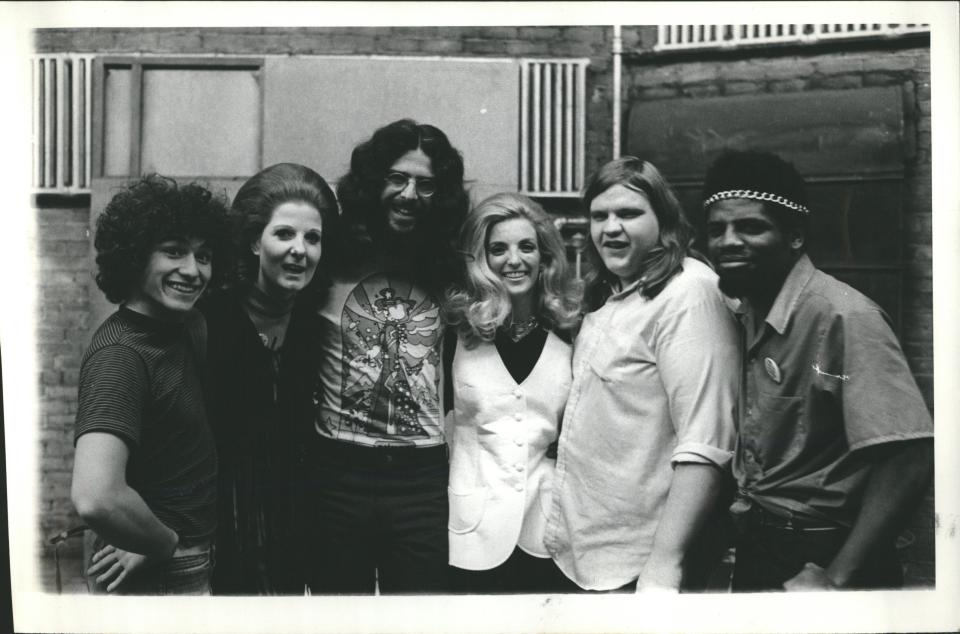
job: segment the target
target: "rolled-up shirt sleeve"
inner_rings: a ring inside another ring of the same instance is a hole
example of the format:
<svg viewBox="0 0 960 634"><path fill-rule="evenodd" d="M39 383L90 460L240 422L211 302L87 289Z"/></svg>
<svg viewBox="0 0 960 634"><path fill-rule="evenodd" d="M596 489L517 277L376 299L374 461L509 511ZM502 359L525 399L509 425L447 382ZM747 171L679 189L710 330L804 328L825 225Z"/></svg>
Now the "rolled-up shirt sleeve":
<svg viewBox="0 0 960 634"><path fill-rule="evenodd" d="M735 322L716 288L691 287L689 299L694 300L663 316L659 322L655 341L658 369L668 400L670 414L678 441L670 462L709 462L721 467L726 466L732 458L736 434L734 421L740 368L740 354ZM709 282L699 281L703 286Z"/></svg>

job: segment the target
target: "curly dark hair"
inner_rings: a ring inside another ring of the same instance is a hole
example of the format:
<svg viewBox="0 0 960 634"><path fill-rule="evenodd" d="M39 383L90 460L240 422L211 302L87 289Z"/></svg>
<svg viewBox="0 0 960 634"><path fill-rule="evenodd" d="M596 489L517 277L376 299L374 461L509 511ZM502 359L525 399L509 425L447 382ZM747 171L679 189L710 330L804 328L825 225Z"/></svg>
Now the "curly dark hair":
<svg viewBox="0 0 960 634"><path fill-rule="evenodd" d="M349 270L370 256L374 249L384 249L391 241L387 232L387 217L379 199L384 188L384 178L393 164L406 153L419 148L429 157L437 188L425 217L418 223L412 241L404 243L413 259L414 269L420 280L436 292L447 286L458 267L456 241L469 205L468 196L464 188L464 164L461 156L441 130L431 125L418 123L410 119L401 119L376 130L372 137L355 148L351 157L350 170L338 183L337 192L342 208L339 245L336 251L335 266L340 270Z"/></svg>
<svg viewBox="0 0 960 634"><path fill-rule="evenodd" d="M199 238L205 240L212 252L212 275L207 289L216 287L232 264L233 254L229 237L229 224L225 197L215 196L201 184L195 183L179 186L173 179L151 173L114 195L97 221L94 245L97 252L96 261L98 268L96 283L111 303L119 303L127 300L140 282L151 253L160 242L170 237Z"/></svg>
<svg viewBox="0 0 960 634"><path fill-rule="evenodd" d="M708 169L704 182L703 195L704 201L717 192L728 190L749 190L777 195L804 206L808 206L805 183L793 164L772 153L753 150L725 150ZM810 220L808 214L796 211L772 201L762 201L766 211L783 232L795 231L804 236L804 248L808 237Z"/></svg>
<svg viewBox="0 0 960 634"><path fill-rule="evenodd" d="M682 268L683 259L689 255L705 261L702 255L691 249L695 234L693 229L669 184L652 163L632 156L625 156L606 163L589 178L582 195L582 208L589 219L591 201L614 185L621 185L641 193L647 198L658 220L660 231L656 246L647 254L642 263L646 281L638 286L638 291L647 298L655 297ZM612 292L612 285L616 280L615 276L607 269L593 241L587 240L585 253L592 269L585 277L585 308L588 313L603 305Z"/></svg>
<svg viewBox="0 0 960 634"><path fill-rule="evenodd" d="M330 286L330 280L325 263L335 248L338 211L337 200L331 187L317 172L300 164L288 163L279 163L264 169L246 181L234 197L231 208L231 217L235 225L235 247L239 255L237 268L231 282L243 286L255 283L259 272L260 258L251 251L250 245L260 237L277 207L288 202L300 202L310 205L319 211L323 230L321 238L321 261L310 283L304 291L298 294L298 300L316 304L322 303Z"/></svg>

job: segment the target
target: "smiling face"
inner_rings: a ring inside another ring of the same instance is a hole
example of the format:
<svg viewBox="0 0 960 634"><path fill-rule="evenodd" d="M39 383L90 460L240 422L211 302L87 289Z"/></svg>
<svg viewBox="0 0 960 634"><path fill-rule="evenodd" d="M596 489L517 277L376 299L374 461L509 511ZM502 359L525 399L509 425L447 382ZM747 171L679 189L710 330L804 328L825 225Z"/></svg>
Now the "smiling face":
<svg viewBox="0 0 960 634"><path fill-rule="evenodd" d="M154 318L166 321L177 321L183 319L192 308L203 292L212 274L212 253L205 240L197 238L170 237L161 241L150 254L139 285L125 302L127 308Z"/></svg>
<svg viewBox="0 0 960 634"><path fill-rule="evenodd" d="M259 239L251 245L252 252L259 257L260 265L256 284L259 289L272 296L279 297L289 297L307 286L312 279L321 255L322 218L319 211L311 205L300 201L284 202L275 208L268 223L264 228Z"/></svg>
<svg viewBox="0 0 960 634"><path fill-rule="evenodd" d="M493 225L490 229L486 247L486 258L488 266L503 283L514 306L514 317L520 319L527 318L534 304L534 296L540 271L541 255L536 230L531 222L523 218L509 218Z"/></svg>
<svg viewBox="0 0 960 634"><path fill-rule="evenodd" d="M708 211L706 228L708 253L718 272L721 290L731 296L767 300L776 295L784 279L789 272L804 241L800 233L786 234L765 209L763 202L749 199L726 199L712 204Z"/></svg>
<svg viewBox="0 0 960 634"><path fill-rule="evenodd" d="M392 183L392 179L384 181L384 187L380 196L381 204L386 215L387 225L393 233L404 234L412 232L431 204L431 197L418 194L417 181L434 181L431 159L421 150L417 148L406 153L391 165L387 172L388 175L398 174L408 176L403 185L398 184L401 179L397 177L397 183Z"/></svg>
<svg viewBox="0 0 960 634"><path fill-rule="evenodd" d="M590 228L591 238L604 264L620 281L621 287L625 287L640 278L643 274L642 261L649 251L657 245L660 232L659 221L647 197L642 193L620 184L615 184L590 201Z"/></svg>

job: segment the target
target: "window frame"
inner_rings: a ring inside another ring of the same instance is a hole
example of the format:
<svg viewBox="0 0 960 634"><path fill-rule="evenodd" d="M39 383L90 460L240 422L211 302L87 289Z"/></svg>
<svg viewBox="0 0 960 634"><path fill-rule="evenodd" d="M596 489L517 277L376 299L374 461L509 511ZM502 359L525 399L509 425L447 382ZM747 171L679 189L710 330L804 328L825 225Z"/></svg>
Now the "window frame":
<svg viewBox="0 0 960 634"><path fill-rule="evenodd" d="M264 80L263 75L264 59L259 57L139 56L104 56L95 58L93 69L92 171L91 178L113 177L118 175L104 175L106 120L106 75L112 68L131 70L129 122L131 134L130 158L127 177L138 177L141 173L143 103L142 96L144 71L161 69L184 70L255 70L259 98L258 115L260 125L256 148L255 165L262 165L264 124ZM203 177L209 175L195 174L188 177Z"/></svg>

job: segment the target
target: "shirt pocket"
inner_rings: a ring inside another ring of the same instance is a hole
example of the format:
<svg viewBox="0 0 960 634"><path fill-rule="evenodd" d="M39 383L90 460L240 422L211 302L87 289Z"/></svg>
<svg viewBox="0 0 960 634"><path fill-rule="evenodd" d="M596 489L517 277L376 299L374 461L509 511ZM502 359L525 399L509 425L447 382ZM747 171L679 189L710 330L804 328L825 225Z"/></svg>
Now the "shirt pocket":
<svg viewBox="0 0 960 634"><path fill-rule="evenodd" d="M790 460L801 452L806 442L807 431L803 418L803 398L799 396L779 396L759 391L755 405L756 411L752 417L755 425L751 435L757 434L762 439L759 447L760 453L759 460L768 468Z"/></svg>
<svg viewBox="0 0 960 634"><path fill-rule="evenodd" d="M489 495L488 487L481 487L467 491L459 492L448 487L449 511L448 528L450 532L457 534L464 534L474 531L479 525L483 517Z"/></svg>
<svg viewBox="0 0 960 634"><path fill-rule="evenodd" d="M593 354L584 360L585 368L604 384L615 385L636 381L638 376L657 364L655 358L644 347L628 337L615 338L607 337L604 341L600 342Z"/></svg>
<svg viewBox="0 0 960 634"><path fill-rule="evenodd" d="M613 359L593 358L586 361L586 368L599 382L609 385L617 385L629 381L630 377L630 368L623 360Z"/></svg>
<svg viewBox="0 0 960 634"><path fill-rule="evenodd" d="M648 373L656 364L653 360L639 358L633 355L629 356L599 356L586 360L587 371L594 376L602 383L612 388L620 389L631 391L638 381L643 381L640 377Z"/></svg>

